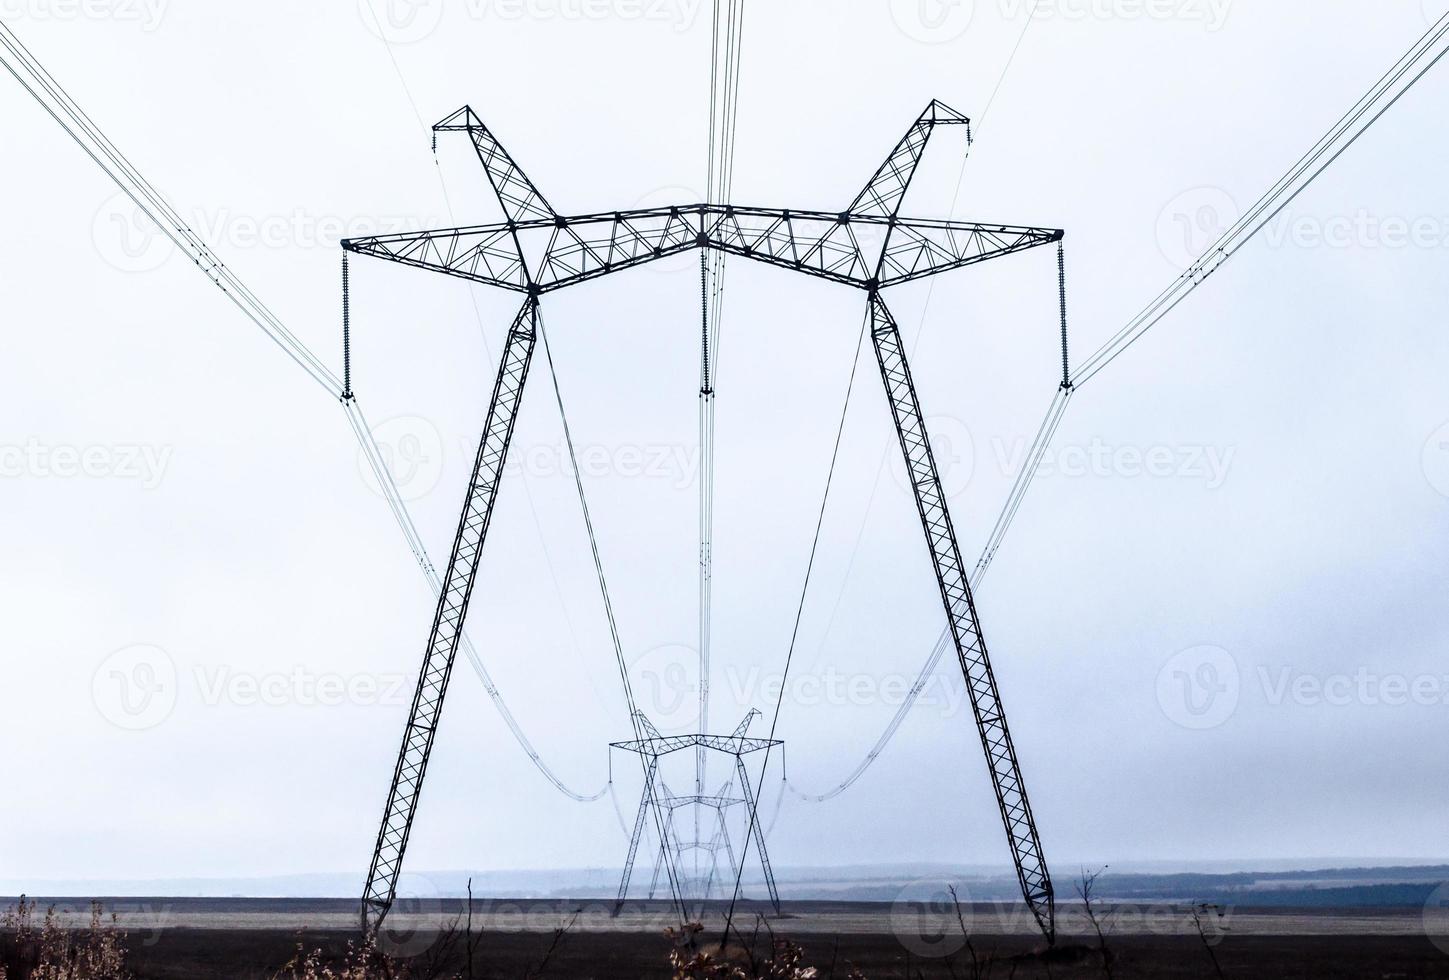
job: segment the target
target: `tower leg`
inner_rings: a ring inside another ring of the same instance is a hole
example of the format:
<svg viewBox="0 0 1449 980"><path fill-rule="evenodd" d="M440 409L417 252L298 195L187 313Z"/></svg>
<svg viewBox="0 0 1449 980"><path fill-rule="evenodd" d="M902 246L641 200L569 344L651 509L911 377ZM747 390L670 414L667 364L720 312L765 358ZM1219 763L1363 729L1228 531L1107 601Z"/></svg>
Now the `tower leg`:
<svg viewBox="0 0 1449 980"><path fill-rule="evenodd" d="M1023 896L1049 942L1054 939L1054 909L1053 890L967 578L898 327L877 291L870 294L871 334L948 619L985 753Z"/></svg>
<svg viewBox="0 0 1449 980"><path fill-rule="evenodd" d="M778 915L781 911L780 902L772 869L765 844L764 834L757 818L757 803L750 785L749 778L742 756L736 756L737 768L743 795L753 830L754 842L758 851L768 892L773 908Z"/></svg>
<svg viewBox="0 0 1449 980"><path fill-rule="evenodd" d="M731 880L735 879L739 873L739 867L733 847L726 819L725 808L721 807L716 811L719 825L719 831L726 854Z"/></svg>
<svg viewBox="0 0 1449 980"><path fill-rule="evenodd" d="M450 556L375 849L362 902L362 924L365 934L374 932L391 907L420 792L468 606L535 343L537 324L537 300L530 296L516 316L509 331L464 506Z"/></svg>
<svg viewBox="0 0 1449 980"><path fill-rule="evenodd" d="M652 798L651 789L658 764L657 758L651 758L647 764L645 773L646 787L642 796L635 823L613 914L617 915L625 900L638 850L646 824L646 819ZM658 870L656 865L656 880ZM653 886L651 884L651 898Z"/></svg>
<svg viewBox="0 0 1449 980"><path fill-rule="evenodd" d="M659 880L663 868L664 868L667 852L662 842L656 858L648 894L648 898L652 900L656 897Z"/></svg>

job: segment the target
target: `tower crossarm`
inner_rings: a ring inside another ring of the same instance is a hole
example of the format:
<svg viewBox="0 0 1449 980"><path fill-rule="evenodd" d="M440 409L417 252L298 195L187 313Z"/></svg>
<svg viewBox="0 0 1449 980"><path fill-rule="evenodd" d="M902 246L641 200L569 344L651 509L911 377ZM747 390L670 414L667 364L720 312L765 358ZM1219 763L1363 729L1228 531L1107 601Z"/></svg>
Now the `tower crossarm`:
<svg viewBox="0 0 1449 980"><path fill-rule="evenodd" d="M881 257L879 284L881 288L923 278L1062 240L1064 232L1052 229L913 219L901 219L896 222Z"/></svg>
<svg viewBox="0 0 1449 980"><path fill-rule="evenodd" d="M903 200L934 128L938 125L965 125L970 134L970 119L938 100L933 100L912 125L852 204L850 211L858 213L871 213L889 216L898 214Z"/></svg>
<svg viewBox="0 0 1449 980"><path fill-rule="evenodd" d="M700 247L717 250L862 289L883 288L1055 242L1064 236L1058 229L975 222L906 218L870 213L842 213L696 204L452 228L350 239L342 244L348 251L517 291L552 291Z"/></svg>
<svg viewBox="0 0 1449 980"><path fill-rule="evenodd" d="M473 111L465 106L433 129L467 134L505 216L503 222L344 240L344 250L526 294L525 305L510 334L398 760L363 900L363 926L373 931L391 906L419 794L533 347L539 295L695 249L733 255L863 290L868 298L872 339L1013 856L1022 893L1048 939L1054 936L1054 894L986 649L898 328L881 298L885 288L1061 241L1064 232L1053 228L903 217L900 210L936 126L970 126L966 117L934 100L909 128L862 190L843 211L813 211L701 203L567 216L558 213ZM631 869L651 810L659 821L661 866L668 870L677 903L680 897L671 860L682 846L671 830L674 796L658 784L659 757L684 750L729 754L754 831L742 847L741 862L751 842L758 848L773 903L779 902L757 817L758 791L749 786L744 757L784 743L746 736L751 715L730 735L662 735L641 715L632 719L635 740L613 744L644 759L646 786L629 851ZM707 799L696 784L697 802ZM619 897L627 893L628 870Z"/></svg>
<svg viewBox="0 0 1449 980"><path fill-rule="evenodd" d="M733 755L749 754L783 744L781 740L728 736L719 736L699 734L688 734L673 736L662 736L612 743L610 747L651 757L665 755L691 748L701 747Z"/></svg>
<svg viewBox="0 0 1449 980"><path fill-rule="evenodd" d="M734 737L744 737L754 719L761 715L759 709L752 708L745 716L741 722L732 733Z"/></svg>
<svg viewBox="0 0 1449 980"><path fill-rule="evenodd" d="M505 213L511 223L533 218L553 218L555 211L494 135L469 106L464 106L432 128L434 132L467 132L481 163Z"/></svg>
<svg viewBox="0 0 1449 980"><path fill-rule="evenodd" d="M698 805L718 809L723 809L745 803L743 799L734 797L701 795L692 795L674 796L659 800L660 804L670 809Z"/></svg>

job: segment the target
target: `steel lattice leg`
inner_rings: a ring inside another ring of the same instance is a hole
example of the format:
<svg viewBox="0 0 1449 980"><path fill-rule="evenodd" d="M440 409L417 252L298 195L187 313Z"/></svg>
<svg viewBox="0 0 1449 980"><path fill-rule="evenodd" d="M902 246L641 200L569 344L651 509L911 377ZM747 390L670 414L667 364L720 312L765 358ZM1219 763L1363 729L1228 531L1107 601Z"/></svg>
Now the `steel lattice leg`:
<svg viewBox="0 0 1449 980"><path fill-rule="evenodd" d="M646 789L642 796L633 831L614 910L616 916L625 901L639 847L646 824L646 819L652 798L652 794L649 788L653 783L658 765L658 759L650 759L645 772ZM651 883L651 898L653 888Z"/></svg>
<svg viewBox="0 0 1449 980"><path fill-rule="evenodd" d="M739 876L739 868L729 831L724 808L720 808L717 812L720 832L727 857L732 881Z"/></svg>
<svg viewBox="0 0 1449 980"><path fill-rule="evenodd" d="M367 934L376 929L391 907L419 796L467 610L536 339L537 300L531 297L523 306L510 328L465 502L450 557L374 853L362 902L362 925Z"/></svg>
<svg viewBox="0 0 1449 980"><path fill-rule="evenodd" d="M870 294L872 338L896 425L907 468L984 749L1024 898L1049 941L1054 938L1054 903L1052 886L988 655L917 396L909 370L899 329L877 291Z"/></svg>
<svg viewBox="0 0 1449 980"><path fill-rule="evenodd" d="M661 844L655 863L648 893L648 899L652 901L656 897L659 880L662 870L665 866L666 854L665 846Z"/></svg>
<svg viewBox="0 0 1449 980"><path fill-rule="evenodd" d="M749 776L741 756L736 756L737 768L743 795L753 832L754 840L761 862L766 885L773 908L778 915L781 910L780 903L772 868L765 844L763 829L758 822L756 808L757 804L749 780Z"/></svg>

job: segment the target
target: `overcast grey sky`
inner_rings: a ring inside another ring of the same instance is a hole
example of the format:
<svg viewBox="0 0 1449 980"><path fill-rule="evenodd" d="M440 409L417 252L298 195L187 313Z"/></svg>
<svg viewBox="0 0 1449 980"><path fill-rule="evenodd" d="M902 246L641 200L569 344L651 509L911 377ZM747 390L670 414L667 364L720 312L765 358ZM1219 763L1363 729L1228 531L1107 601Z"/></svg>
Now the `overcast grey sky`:
<svg viewBox="0 0 1449 980"><path fill-rule="evenodd" d="M978 599L1049 860L1055 863L1448 857L1440 752L1449 705L1443 551L1449 530L1448 211L1443 122L1449 67L1441 65L1269 230L1074 401L1051 458ZM275 874L365 870L434 602L360 464L341 410L121 202L102 174L7 76L0 86L8 233L0 240L0 334L3 723L13 762L0 822L0 876L25 879ZM494 220L497 211L467 144L444 138L435 163L425 128L468 102L562 211L578 212L703 198L710 10L703 0L474 2L387 7L382 38L360 3L0 0L0 15L233 268L316 350L339 363L338 236ZM734 198L766 206L841 209L933 96L979 120L953 217L1066 228L1074 350L1086 354L1119 327L1315 140L1427 27L1438 0L1044 0L986 118L980 118L1025 24L1025 1L748 4ZM549 297L545 312L635 684L664 727L688 728L695 604L697 271L682 260ZM720 365L714 688L717 728L773 701L862 310L853 291L733 262ZM781 728L795 785L816 793L843 779L880 732L944 622L909 492L880 460L897 449L869 360L851 409ZM518 719L567 782L591 793L605 783L606 744L628 730L553 397L534 374L471 610L470 629ZM965 552L980 550L1055 383L1055 265L1043 249L895 291L891 303L909 339ZM361 260L354 264L355 384L436 559L446 555L514 296ZM777 864L923 860L1002 865L1008 857L957 669L950 658L885 755L851 791L823 806L786 798L771 839ZM617 866L626 843L609 800L575 805L540 779L460 661L407 860L410 869ZM907 213L947 216L965 148L946 130L933 142ZM118 682L159 666L164 696L145 711ZM619 807L635 806L638 773L619 765Z"/></svg>

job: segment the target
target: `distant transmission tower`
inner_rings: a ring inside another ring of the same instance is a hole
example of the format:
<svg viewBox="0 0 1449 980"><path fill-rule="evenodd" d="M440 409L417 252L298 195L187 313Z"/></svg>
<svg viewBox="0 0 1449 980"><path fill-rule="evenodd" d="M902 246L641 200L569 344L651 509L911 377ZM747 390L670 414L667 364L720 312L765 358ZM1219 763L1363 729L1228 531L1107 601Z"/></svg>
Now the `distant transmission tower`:
<svg viewBox="0 0 1449 980"><path fill-rule="evenodd" d="M557 213L470 108L464 107L434 127L435 132L466 132L505 214L501 223L347 240L345 252L374 257L519 292L524 301L509 330L393 778L361 905L364 929L375 930L392 903L522 394L538 337L542 295L692 249L720 251L861 289L866 297L871 337L958 658L961 665L1023 896L1047 937L1055 935L1052 886L989 658L898 326L882 299L885 288L1061 241L1064 233L1055 229L899 217L901 205L932 132L943 124L970 128L968 118L933 100L847 209L835 212L751 207L704 203L568 216ZM642 729L623 670L637 748L647 770L653 736ZM669 834L658 796L652 807L661 838ZM663 857L677 901L679 896L671 854Z"/></svg>
<svg viewBox="0 0 1449 980"><path fill-rule="evenodd" d="M662 810L660 845L649 895L652 899L661 870L672 853L676 867L682 866L685 847L675 829L674 813L681 808L710 811L715 816L715 829L707 840L701 836L698 823L688 847L706 851L709 859L705 879L691 883L694 891L684 887L682 898L697 897L700 905L709 898L721 849L726 853L732 882L741 872L732 844L729 823L730 811L739 806L746 815L746 830L756 848L770 901L777 914L780 910L778 892L762 828L752 819L757 807L745 762L746 756L782 745L782 741L746 737L751 723L761 712L752 709L729 737L694 734L662 736L640 711L637 717L646 738L611 744L613 748L637 754L645 760L645 783L616 900L616 914L626 899L640 845L647 828L649 814ZM715 753L733 759L734 773L717 794L672 794L658 773L661 758L693 748L698 753ZM730 795L737 780L739 796Z"/></svg>

